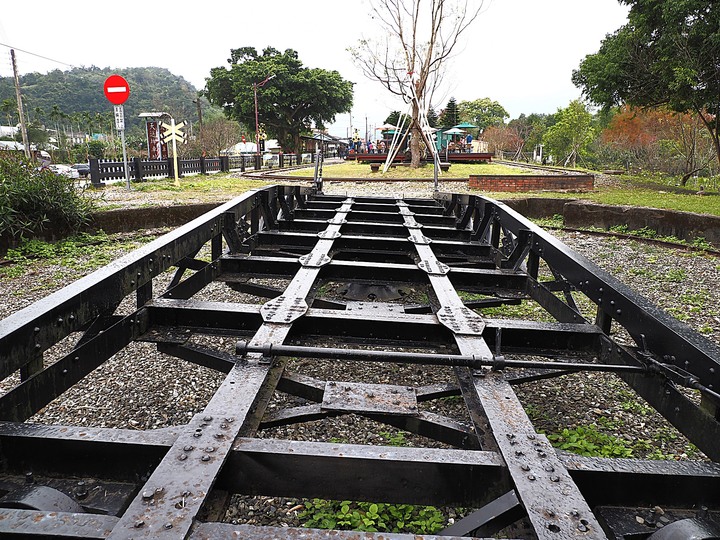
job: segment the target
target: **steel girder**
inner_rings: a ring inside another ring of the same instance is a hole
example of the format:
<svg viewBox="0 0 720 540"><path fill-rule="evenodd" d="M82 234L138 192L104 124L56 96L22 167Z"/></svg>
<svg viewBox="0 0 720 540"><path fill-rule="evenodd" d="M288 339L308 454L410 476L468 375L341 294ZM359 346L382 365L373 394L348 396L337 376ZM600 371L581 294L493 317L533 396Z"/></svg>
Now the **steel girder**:
<svg viewBox="0 0 720 540"><path fill-rule="evenodd" d="M309 188L276 186L247 193L0 322L0 368L4 378L19 371L19 381L0 398L0 446L4 467L0 480L0 534L4 535L91 538L355 538L354 533L222 524L212 509L224 493L461 506L479 510L440 533L443 538L490 535L520 519L535 538L669 538L669 533L713 534L720 500L718 347L666 314L505 205L479 196L437 193L434 199L328 196ZM615 372L714 461L673 463L584 458L555 451L526 415L511 385L589 369ZM149 431L31 424L27 420L135 340L155 343L161 353L226 374L217 391L187 424ZM320 419L340 419L350 413L427 437L444 448L405 448L258 438L263 430ZM359 361L445 365L453 375L443 382L410 387L347 380L345 366ZM425 289L427 303L356 301L324 295L323 286L337 282L357 285L373 294L380 286L398 290ZM486 318L478 308L536 301L555 322ZM288 356L332 360L338 365L332 380L322 380L289 370ZM423 405L448 396L462 396L469 421L442 416L425 409ZM253 303L206 301L201 294L213 281L256 298ZM82 333L74 348L46 366L43 354L72 333ZM276 391L298 397L305 404L267 409ZM614 324L625 328L636 342L634 348L616 343L609 334ZM581 293L598 307L593 319L582 315L574 300ZM672 508L661 522L657 516L633 522L632 517L654 507ZM154 291L153 279L174 267L175 274L166 290ZM218 335L237 340L235 353L219 346ZM365 534L363 538L411 538L401 534ZM117 308L131 294L136 297L130 312ZM698 406L680 387L691 388L702 397ZM195 335L209 336L202 346L190 341ZM210 257L196 257L208 245ZM553 278L540 274L544 264Z"/></svg>

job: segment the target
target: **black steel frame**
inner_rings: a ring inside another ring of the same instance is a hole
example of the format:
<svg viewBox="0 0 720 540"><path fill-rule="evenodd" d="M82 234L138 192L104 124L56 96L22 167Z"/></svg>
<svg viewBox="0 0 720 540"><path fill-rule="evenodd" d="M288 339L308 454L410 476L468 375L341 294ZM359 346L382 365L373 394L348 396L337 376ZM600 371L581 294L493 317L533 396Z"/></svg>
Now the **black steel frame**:
<svg viewBox="0 0 720 540"><path fill-rule="evenodd" d="M480 196L437 193L433 199L328 196L314 188L275 186L246 193L0 322L0 371L3 379L19 372L19 383L0 398L0 452L4 469L0 483L0 535L93 538L358 538L351 532L267 528L219 523L214 508L226 493L399 502L480 508L441 533L438 537L489 536L516 520L524 520L536 538L665 538L660 531L714 531L720 499L720 364L720 349L503 204ZM556 451L534 428L512 388L515 384L589 369L615 372L713 461L709 462L661 462L585 458ZM205 408L185 425L154 431L35 425L25 421L136 339L156 342L159 351L227 374ZM442 442L448 448L402 448L256 438L260 429L354 412ZM393 405L374 403L368 386L343 380L342 363L360 360L452 366L455 376L448 384L398 389L390 385L373 385L373 392L403 394ZM420 306L374 302L375 310L319 297L319 285L330 280L374 285L427 286L431 304ZM535 300L556 320L552 323L484 318L476 307ZM286 369L286 356L337 359L338 381L321 381L295 375ZM269 299L263 305L200 301L193 297L215 280ZM463 396L472 426L422 410L420 404L451 395ZM238 339L235 353L187 344L191 334L221 334ZM305 398L312 405L270 414L265 409L276 390ZM42 353L75 331L83 334L71 352L45 366ZM340 409L330 404L339 384L361 396ZM288 280L284 292L247 283L258 276ZM176 267L169 289L155 292L152 279ZM597 308L593 317L583 316L574 299L583 293ZM135 294L137 309L126 315L116 311L122 300ZM620 345L610 334L622 326L636 345ZM495 298L465 303L458 291L484 294ZM367 533L363 539L408 538L412 535ZM195 257L209 243L210 262ZM347 348L306 344L345 341ZM393 352L398 341L412 353ZM543 280L541 269L547 267L554 278ZM663 521L652 511L663 507Z"/></svg>

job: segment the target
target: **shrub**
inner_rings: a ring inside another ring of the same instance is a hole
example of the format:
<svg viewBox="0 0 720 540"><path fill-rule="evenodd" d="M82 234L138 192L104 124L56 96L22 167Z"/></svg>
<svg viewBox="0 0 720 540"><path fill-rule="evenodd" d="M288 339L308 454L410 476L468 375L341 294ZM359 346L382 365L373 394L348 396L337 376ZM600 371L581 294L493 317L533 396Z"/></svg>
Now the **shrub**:
<svg viewBox="0 0 720 540"><path fill-rule="evenodd" d="M19 240L36 235L52 227L53 231L59 233L74 232L89 221L94 205L92 200L84 196L83 191L76 186L73 179L58 175L48 170L37 170L35 162L7 153L0 152L0 244L7 246L17 244Z"/></svg>

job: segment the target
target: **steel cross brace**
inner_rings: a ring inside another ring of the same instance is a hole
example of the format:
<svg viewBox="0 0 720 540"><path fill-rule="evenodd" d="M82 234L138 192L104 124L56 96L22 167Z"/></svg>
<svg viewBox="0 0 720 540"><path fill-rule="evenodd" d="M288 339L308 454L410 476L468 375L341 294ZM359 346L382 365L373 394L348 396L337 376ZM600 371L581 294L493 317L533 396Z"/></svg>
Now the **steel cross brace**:
<svg viewBox="0 0 720 540"><path fill-rule="evenodd" d="M492 372L486 376L473 378L474 388L519 496L537 535L540 540L562 538L605 539L605 535L590 508L546 437L537 434L516 395L502 373ZM453 331L455 341L461 354L490 359L494 356L481 334L486 324L479 315L465 307L446 274L428 273L428 278L441 306L437 314L439 321ZM415 248L421 261L427 261L431 267L438 262L430 245L415 243ZM407 215L403 201L398 200L399 211L408 230L417 229L417 224L412 216ZM459 310L466 310L474 314L470 316ZM570 505L574 509L566 511Z"/></svg>

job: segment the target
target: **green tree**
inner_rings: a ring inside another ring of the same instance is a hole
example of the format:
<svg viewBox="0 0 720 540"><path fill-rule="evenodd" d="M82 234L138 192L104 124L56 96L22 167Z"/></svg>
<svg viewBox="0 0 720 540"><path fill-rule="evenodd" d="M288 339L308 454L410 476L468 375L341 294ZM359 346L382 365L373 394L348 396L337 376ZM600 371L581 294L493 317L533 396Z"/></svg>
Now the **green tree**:
<svg viewBox="0 0 720 540"><path fill-rule="evenodd" d="M14 125L13 121L17 114L17 101L13 98L7 98L2 100L2 104L0 105L0 109L5 116L6 121L8 126Z"/></svg>
<svg viewBox="0 0 720 540"><path fill-rule="evenodd" d="M469 122L478 126L478 132L482 132L489 126L501 126L509 116L508 112L498 102L486 97L472 101L461 101L458 105L459 118L460 122Z"/></svg>
<svg viewBox="0 0 720 540"><path fill-rule="evenodd" d="M257 89L258 115L269 135L277 138L284 149L299 152L301 135L310 131L313 123L319 128L334 121L336 114L350 111L353 97L352 83L343 79L338 72L303 66L296 51L289 49L282 53L271 47L265 48L260 56L252 46L231 50L230 67L213 68L204 93L212 104L223 107L227 117L255 127L255 112L254 89ZM262 87L258 85L271 75L275 76Z"/></svg>
<svg viewBox="0 0 720 540"><path fill-rule="evenodd" d="M445 108L441 112L439 120L441 126L446 127L451 127L459 123L459 112L457 103L454 97L451 97L448 102Z"/></svg>
<svg viewBox="0 0 720 540"><path fill-rule="evenodd" d="M387 117L385 120L385 124L390 124L395 126L399 126L400 118L401 114L400 111L392 111Z"/></svg>
<svg viewBox="0 0 720 540"><path fill-rule="evenodd" d="M427 112L427 117L429 126L434 128L438 127L439 123L439 118L437 113L433 107L430 107Z"/></svg>
<svg viewBox="0 0 720 540"><path fill-rule="evenodd" d="M624 104L645 107L667 106L677 112L693 112L697 114L712 137L716 156L720 162L720 77L718 73L720 54L720 3L703 0L676 0L669 2L638 0L620 0L630 6L627 24L604 39L598 53L586 56L572 76L572 80L590 100L605 107Z"/></svg>
<svg viewBox="0 0 720 540"><path fill-rule="evenodd" d="M535 113L528 115L522 114L516 119L511 120L508 124L509 127L513 128L524 141L523 150L531 152L542 142L544 134L548 127L548 115Z"/></svg>
<svg viewBox="0 0 720 540"><path fill-rule="evenodd" d="M593 119L584 104L578 100L574 100L564 109L559 109L557 113L557 122L546 131L543 140L550 153L562 158L565 166L575 167L580 153L585 150L593 139L594 131L592 124Z"/></svg>

